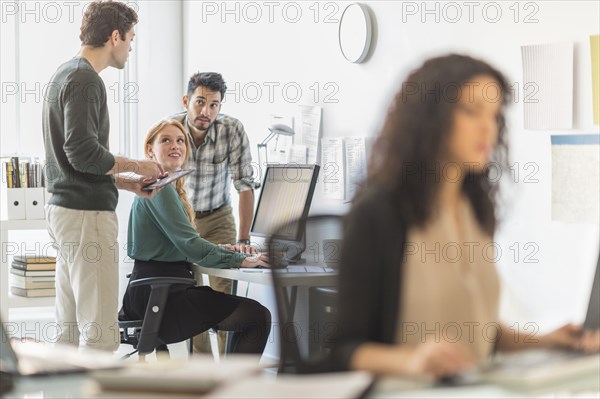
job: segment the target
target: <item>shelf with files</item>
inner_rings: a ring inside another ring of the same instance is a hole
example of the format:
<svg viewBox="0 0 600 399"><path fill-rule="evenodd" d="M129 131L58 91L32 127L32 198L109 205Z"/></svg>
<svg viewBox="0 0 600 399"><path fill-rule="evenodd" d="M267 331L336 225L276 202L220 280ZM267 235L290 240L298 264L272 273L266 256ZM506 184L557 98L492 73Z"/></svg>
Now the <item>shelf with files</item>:
<svg viewBox="0 0 600 399"><path fill-rule="evenodd" d="M15 296L10 294L9 281L9 270L10 266L8 259L9 242L8 237L10 231L31 231L42 230L47 231L47 228L45 219L29 220L1 220L0 225L2 250L0 266L0 313L3 321L7 321L9 316L8 309L22 307L45 307L54 306L55 297L40 297L32 298Z"/></svg>

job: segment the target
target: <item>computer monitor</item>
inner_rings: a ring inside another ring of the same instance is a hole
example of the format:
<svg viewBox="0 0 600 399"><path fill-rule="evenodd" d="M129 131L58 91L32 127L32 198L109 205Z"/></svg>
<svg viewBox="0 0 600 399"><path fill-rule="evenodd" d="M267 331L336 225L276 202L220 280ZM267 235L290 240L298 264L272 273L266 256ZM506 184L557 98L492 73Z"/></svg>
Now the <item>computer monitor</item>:
<svg viewBox="0 0 600 399"><path fill-rule="evenodd" d="M301 250L295 255L299 256L303 249L303 227L293 222L308 215L316 184L319 171L319 165L302 165L291 164L287 165L268 165L264 178L250 233L253 243L264 244L266 240L277 231L278 241L293 244Z"/></svg>

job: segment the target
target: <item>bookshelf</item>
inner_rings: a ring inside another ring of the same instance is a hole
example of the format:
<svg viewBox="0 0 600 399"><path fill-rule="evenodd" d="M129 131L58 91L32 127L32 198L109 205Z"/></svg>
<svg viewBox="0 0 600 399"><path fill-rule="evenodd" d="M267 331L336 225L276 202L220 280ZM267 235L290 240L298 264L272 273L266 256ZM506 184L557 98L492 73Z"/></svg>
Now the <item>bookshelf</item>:
<svg viewBox="0 0 600 399"><path fill-rule="evenodd" d="M8 321L9 314L8 309L22 307L45 307L54 306L55 297L50 297L28 298L15 296L10 294L9 283L9 269L10 265L8 261L7 249L8 237L9 231L24 230L47 230L45 219L37 219L33 220L0 220L0 230L1 234L0 238L2 246L1 248L2 252L0 266L0 313L3 321Z"/></svg>

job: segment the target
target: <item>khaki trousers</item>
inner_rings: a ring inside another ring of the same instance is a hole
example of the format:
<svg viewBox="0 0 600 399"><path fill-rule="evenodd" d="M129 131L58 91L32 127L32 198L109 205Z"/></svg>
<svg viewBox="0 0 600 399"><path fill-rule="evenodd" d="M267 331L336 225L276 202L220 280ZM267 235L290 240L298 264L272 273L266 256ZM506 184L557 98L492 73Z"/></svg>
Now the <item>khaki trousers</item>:
<svg viewBox="0 0 600 399"><path fill-rule="evenodd" d="M118 221L115 212L107 211L87 211L70 209L54 205L46 205L46 217L49 234L57 251L56 278L56 292L55 311L57 326L56 342L86 348L113 351L118 349L120 341L117 313L118 309Z"/></svg>
<svg viewBox="0 0 600 399"><path fill-rule="evenodd" d="M196 230L203 239L215 244L236 244L236 228L231 206L227 205L214 212L203 215L197 216L195 220L195 226ZM198 335L193 338L193 348L195 353L211 353L210 343L208 331ZM224 293L231 294L232 285L231 280L217 277L209 276L209 283L211 288ZM227 331L218 331L217 336L218 345L220 354L224 354L227 334ZM195 272L195 277L197 285L203 285L201 274Z"/></svg>

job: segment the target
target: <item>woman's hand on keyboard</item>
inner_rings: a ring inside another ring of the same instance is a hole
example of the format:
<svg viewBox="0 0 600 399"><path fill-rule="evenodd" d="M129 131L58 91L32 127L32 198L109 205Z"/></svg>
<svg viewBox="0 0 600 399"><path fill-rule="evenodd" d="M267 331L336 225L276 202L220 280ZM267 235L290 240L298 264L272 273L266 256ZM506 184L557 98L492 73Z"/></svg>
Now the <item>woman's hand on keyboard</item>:
<svg viewBox="0 0 600 399"><path fill-rule="evenodd" d="M594 353L600 351L600 330L593 331L584 331L581 336L578 343L578 349L584 352L589 353Z"/></svg>
<svg viewBox="0 0 600 399"><path fill-rule="evenodd" d="M591 353L600 352L600 330L584 330L582 325L567 324L541 337L540 341L543 346L547 347L581 351L582 352Z"/></svg>
<svg viewBox="0 0 600 399"><path fill-rule="evenodd" d="M258 252L257 253L247 257L242 262L240 266L244 268L254 268L259 267L266 268L270 268L269 259L266 253Z"/></svg>

